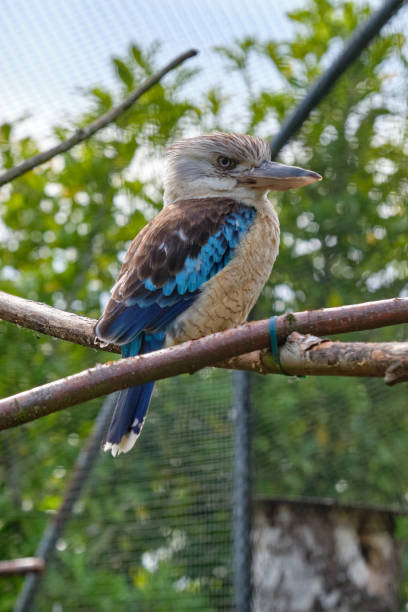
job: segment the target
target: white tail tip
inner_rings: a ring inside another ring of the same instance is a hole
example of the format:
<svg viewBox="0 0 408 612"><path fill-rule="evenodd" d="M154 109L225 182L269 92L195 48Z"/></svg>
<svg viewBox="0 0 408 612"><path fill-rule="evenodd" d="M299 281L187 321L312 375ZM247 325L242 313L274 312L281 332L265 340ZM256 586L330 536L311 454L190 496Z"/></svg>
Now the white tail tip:
<svg viewBox="0 0 408 612"><path fill-rule="evenodd" d="M103 449L106 453L110 451L113 457L116 457L122 453L126 453L130 451L133 447L136 441L139 436L132 431L124 435L118 444L109 442L106 442Z"/></svg>

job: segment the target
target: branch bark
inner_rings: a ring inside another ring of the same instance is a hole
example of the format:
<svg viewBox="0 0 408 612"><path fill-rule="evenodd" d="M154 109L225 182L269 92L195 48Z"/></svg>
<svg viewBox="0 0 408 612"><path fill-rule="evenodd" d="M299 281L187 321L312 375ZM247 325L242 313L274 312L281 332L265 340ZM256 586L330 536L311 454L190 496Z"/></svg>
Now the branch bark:
<svg viewBox="0 0 408 612"><path fill-rule="evenodd" d="M42 572L44 569L44 562L42 559L34 557L29 557L25 558L21 558L12 560L4 561L0 561L0 575L9 575L24 574L30 572Z"/></svg>
<svg viewBox="0 0 408 612"><path fill-rule="evenodd" d="M101 345L93 332L97 320L60 310L40 302L36 302L0 291L0 319L13 323L19 326L57 338L85 346L91 348L120 353L120 347L115 345Z"/></svg>
<svg viewBox="0 0 408 612"><path fill-rule="evenodd" d="M97 366L73 375L15 395L0 401L0 430L16 426L79 403L128 387L185 373L192 373L201 368L232 357L268 347L270 342L268 321L258 321L159 351ZM263 372L303 375L307 374L353 376L385 376L388 385L408 380L408 343L335 343L314 337L304 337L292 333L290 341L281 352L281 368L277 367L267 354L262 353L260 357Z"/></svg>
<svg viewBox="0 0 408 612"><path fill-rule="evenodd" d="M395 298L392 299L303 312L289 313L276 318L278 340L281 344L289 334L294 331L319 335L338 334L371 329L408 322L408 298ZM120 347L116 345L104 345L95 337L94 330L96 320L57 309L45 304L29 300L0 291L0 318L25 328L88 347L111 352L120 353ZM268 327L268 320L256 322L261 327L263 335Z"/></svg>
<svg viewBox="0 0 408 612"><path fill-rule="evenodd" d="M292 332L280 350L280 356L281 368L276 364L270 351L266 349L253 352L233 358L224 364L217 364L218 367L225 367L255 371L262 374L283 373L297 376L314 375L362 377L383 377L386 384L390 386L408 381L408 342L371 343L361 342L350 342L346 343L324 339L311 335L302 335L296 332Z"/></svg>
<svg viewBox="0 0 408 612"><path fill-rule="evenodd" d="M189 58L195 56L198 52L192 49L177 57L160 70L147 79L144 83L125 98L121 103L104 114L85 127L76 130L71 137L55 146L32 157L3 173L0 177L0 187L8 183L59 154L66 152L77 144L87 139L95 133L113 122L129 108L133 103L158 82L169 72Z"/></svg>
<svg viewBox="0 0 408 612"><path fill-rule="evenodd" d="M253 370L263 373L276 373L280 371L273 363L267 353L258 351L269 347L269 319L246 324L234 329L146 355L97 366L69 377L26 391L0 401L0 430L16 426L70 406L110 393L115 390L187 372L191 373L207 365ZM405 344L387 345L343 344L343 352L335 343L327 353L316 351L316 339L312 340L312 346L299 342L292 340L282 352L282 366L286 373L295 375L312 374L359 376L386 376L387 385L406 380ZM408 297L312 311L290 313L275 318L278 341L281 345L292 331L317 334L336 334L408 322ZM113 345L101 347L95 339L94 330L95 320L61 311L51 307L0 292L0 317L16 324L90 347L119 352L119 347ZM377 360L381 363L378 367L368 362ZM364 345L371 352L362 354ZM292 356L297 345L296 359ZM400 345L402 353L397 352ZM353 353L359 356L353 359Z"/></svg>

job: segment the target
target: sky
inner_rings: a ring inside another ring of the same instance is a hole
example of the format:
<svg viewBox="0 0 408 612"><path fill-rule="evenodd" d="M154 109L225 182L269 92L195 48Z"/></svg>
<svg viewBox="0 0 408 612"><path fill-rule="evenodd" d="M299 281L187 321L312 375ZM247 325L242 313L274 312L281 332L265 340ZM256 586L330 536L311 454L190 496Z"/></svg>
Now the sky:
<svg viewBox="0 0 408 612"><path fill-rule="evenodd" d="M28 114L34 118L26 124L28 129L44 135L54 122L75 115L87 103L81 91L95 84L112 86L114 82L110 58L114 56L124 56L133 40L144 47L157 40L161 42L160 65L168 62L171 58L192 47L200 51L199 57L189 61L189 66L200 66L203 70L198 87L226 78L220 69L221 65L211 52L212 46L230 44L234 39L252 35L262 38L288 38L291 34L291 25L282 8L282 3L269 0L218 0L51 0L3 0L0 43L0 121L9 121ZM236 76L230 74L228 86L236 93L240 85ZM270 68L268 74L259 66L255 79L274 78ZM300 4L300 0L286 0L285 8L293 8Z"/></svg>
<svg viewBox="0 0 408 612"><path fill-rule="evenodd" d="M189 61L189 66L202 68L200 78L194 81L192 93L211 84L221 84L230 93L234 104L239 102L242 85L238 76L229 73L227 83L221 61L211 51L214 46L231 44L235 39L253 35L260 39L288 39L293 33L292 25L284 12L306 4L304 0L157 0L2 0L2 13L0 35L0 122L11 121L24 116L31 116L30 120L22 124L18 133L30 133L48 144L52 125L66 121L86 108L87 102L83 91L94 85L116 86L110 58L114 56L124 57L132 41L145 48L154 41L160 41L162 46L159 56L159 65L163 65L178 54L192 47L199 50L199 56ZM254 86L267 83L274 87L279 87L279 79L269 63L259 61L252 71ZM371 0L374 7L381 5L381 0Z"/></svg>

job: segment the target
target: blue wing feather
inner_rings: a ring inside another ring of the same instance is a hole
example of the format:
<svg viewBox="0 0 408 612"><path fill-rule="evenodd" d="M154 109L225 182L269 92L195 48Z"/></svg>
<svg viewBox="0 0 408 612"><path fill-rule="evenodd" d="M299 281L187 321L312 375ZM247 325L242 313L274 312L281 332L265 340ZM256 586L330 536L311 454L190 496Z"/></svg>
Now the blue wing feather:
<svg viewBox="0 0 408 612"><path fill-rule="evenodd" d="M122 344L130 342L144 331L151 332L163 331L172 321L191 305L198 295L202 285L229 263L242 236L252 224L256 211L250 207L244 207L238 212L231 213L226 219L223 225L215 234L211 235L196 257L186 256L182 270L170 278L160 287L156 286L150 277L143 281L137 286L137 290L123 302L117 302L117 306L109 315L108 327L105 323L102 338L107 341Z"/></svg>

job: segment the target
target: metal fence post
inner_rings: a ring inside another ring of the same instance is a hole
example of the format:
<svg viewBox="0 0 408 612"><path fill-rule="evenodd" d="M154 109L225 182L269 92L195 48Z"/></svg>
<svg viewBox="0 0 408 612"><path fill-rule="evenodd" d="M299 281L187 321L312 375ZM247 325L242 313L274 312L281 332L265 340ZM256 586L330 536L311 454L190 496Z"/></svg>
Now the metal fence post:
<svg viewBox="0 0 408 612"><path fill-rule="evenodd" d="M234 374L234 488L233 511L233 529L234 551L233 558L234 580L234 600L236 612L250 612L252 596L251 531L251 386L251 376L249 372L239 371Z"/></svg>

